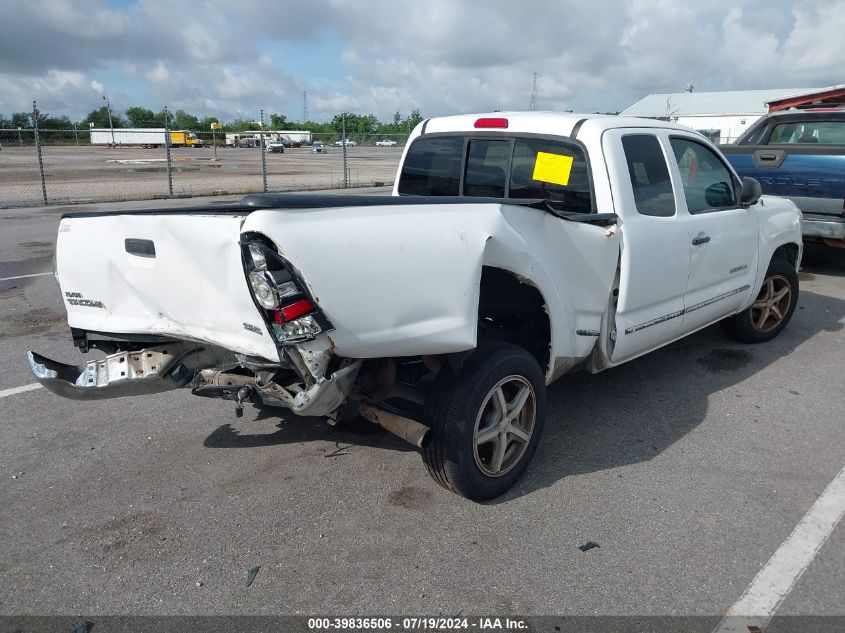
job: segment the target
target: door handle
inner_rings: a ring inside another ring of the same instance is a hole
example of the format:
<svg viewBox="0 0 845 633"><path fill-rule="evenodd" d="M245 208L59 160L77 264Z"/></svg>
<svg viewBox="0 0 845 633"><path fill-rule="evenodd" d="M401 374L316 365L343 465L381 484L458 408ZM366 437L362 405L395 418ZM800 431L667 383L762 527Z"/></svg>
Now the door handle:
<svg viewBox="0 0 845 633"><path fill-rule="evenodd" d="M710 236L704 235L700 235L692 239L692 245L699 246L707 243L711 240Z"/></svg>
<svg viewBox="0 0 845 633"><path fill-rule="evenodd" d="M127 238L125 241L125 252L142 257L156 258L155 244L152 240L132 238Z"/></svg>

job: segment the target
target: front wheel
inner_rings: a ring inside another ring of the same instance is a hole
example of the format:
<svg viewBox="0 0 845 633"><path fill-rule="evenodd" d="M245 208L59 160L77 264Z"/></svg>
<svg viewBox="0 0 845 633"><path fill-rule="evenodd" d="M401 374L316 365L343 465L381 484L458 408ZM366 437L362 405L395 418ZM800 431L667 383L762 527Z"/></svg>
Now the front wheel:
<svg viewBox="0 0 845 633"><path fill-rule="evenodd" d="M423 450L424 460L432 477L443 486L472 500L481 501L502 495L522 476L536 449L542 430L545 415L546 391L543 373L535 358L522 348L506 343L496 342L481 345L463 365L459 373L455 376L448 365L444 367L426 404L425 421L432 427L432 438Z"/></svg>
<svg viewBox="0 0 845 633"><path fill-rule="evenodd" d="M776 337L787 325L796 307L799 293L799 281L795 268L787 261L780 258L771 261L761 288L755 300L749 308L723 321L724 327L728 334L740 342L749 343L766 342Z"/></svg>

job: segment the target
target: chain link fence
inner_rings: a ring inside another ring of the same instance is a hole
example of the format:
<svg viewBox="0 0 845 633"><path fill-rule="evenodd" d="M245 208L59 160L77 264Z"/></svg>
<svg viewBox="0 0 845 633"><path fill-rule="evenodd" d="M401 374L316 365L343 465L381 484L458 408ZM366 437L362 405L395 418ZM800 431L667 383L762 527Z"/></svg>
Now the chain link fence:
<svg viewBox="0 0 845 633"><path fill-rule="evenodd" d="M108 201L144 200L157 198L295 191L388 185L393 183L407 135L347 134L345 146L340 135L266 130L242 131L222 129L205 132L158 129L0 129L0 208Z"/></svg>

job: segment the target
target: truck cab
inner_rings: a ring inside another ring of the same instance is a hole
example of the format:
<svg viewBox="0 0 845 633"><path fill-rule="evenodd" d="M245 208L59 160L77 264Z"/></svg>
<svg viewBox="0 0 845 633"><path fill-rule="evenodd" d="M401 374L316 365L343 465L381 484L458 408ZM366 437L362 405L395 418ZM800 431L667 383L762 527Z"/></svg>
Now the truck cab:
<svg viewBox="0 0 845 633"><path fill-rule="evenodd" d="M193 132L188 130L181 130L179 131L171 131L171 146L180 147L203 147L204 145L203 141Z"/></svg>

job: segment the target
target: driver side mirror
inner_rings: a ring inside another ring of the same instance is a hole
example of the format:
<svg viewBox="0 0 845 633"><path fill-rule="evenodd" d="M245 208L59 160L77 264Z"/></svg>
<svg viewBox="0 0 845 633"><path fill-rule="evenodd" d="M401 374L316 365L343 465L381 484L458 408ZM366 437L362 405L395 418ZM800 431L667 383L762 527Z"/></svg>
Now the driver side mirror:
<svg viewBox="0 0 845 633"><path fill-rule="evenodd" d="M757 203L763 193L762 188L758 180L750 177L743 177L741 182L740 203L743 206L751 206Z"/></svg>

